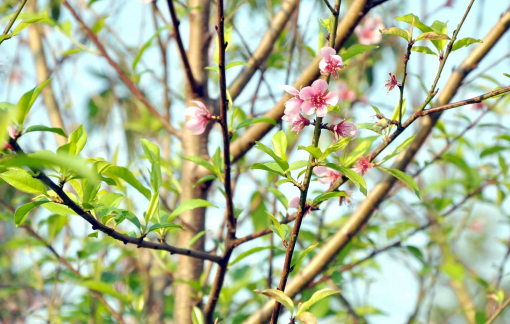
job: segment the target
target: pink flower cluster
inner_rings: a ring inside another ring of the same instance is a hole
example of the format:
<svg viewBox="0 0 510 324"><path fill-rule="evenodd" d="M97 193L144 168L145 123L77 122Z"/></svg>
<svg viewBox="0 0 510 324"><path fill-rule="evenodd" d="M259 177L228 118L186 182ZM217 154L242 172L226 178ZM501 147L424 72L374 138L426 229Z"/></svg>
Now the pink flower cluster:
<svg viewBox="0 0 510 324"><path fill-rule="evenodd" d="M368 18L364 21L363 25L357 25L354 31L357 36L360 44L367 45L375 44L381 42L382 36L379 30L385 28L381 18L377 16L376 17Z"/></svg>
<svg viewBox="0 0 510 324"><path fill-rule="evenodd" d="M327 75L331 74L335 79L338 79L338 71L344 68L344 64L341 57L337 55L336 50L330 47L323 47L320 51L320 55L322 59L319 64L319 67L322 74Z"/></svg>

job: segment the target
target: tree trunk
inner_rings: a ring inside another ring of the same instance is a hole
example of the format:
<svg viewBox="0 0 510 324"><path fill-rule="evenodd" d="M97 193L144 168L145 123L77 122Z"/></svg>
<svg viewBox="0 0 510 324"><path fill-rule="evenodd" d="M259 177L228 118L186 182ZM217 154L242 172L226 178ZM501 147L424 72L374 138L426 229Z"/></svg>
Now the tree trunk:
<svg viewBox="0 0 510 324"><path fill-rule="evenodd" d="M187 100L198 100L208 104L207 89L207 74L205 68L208 64L207 56L210 39L209 26L209 0L190 0L187 6L191 8L201 7L190 12L190 36L188 57L193 75L197 85L197 94L188 88L187 95ZM185 283L175 283L175 310L174 315L175 323L184 324L192 323L191 316L192 307L200 303L200 299L196 298L197 292L189 285ZM198 167L195 163L183 160L182 180L182 191L180 199L181 203L191 199L206 199L208 186L199 186L193 189L193 185L197 181ZM190 240L199 232L205 229L205 208L199 208L179 215L184 224L187 231L179 231L178 246L188 246ZM185 156L193 155L207 157L208 131L200 136L194 135L188 130L183 127L182 144ZM176 279L185 281L198 281L203 270L203 260L192 258L185 256L180 256L176 275ZM194 244L194 249L204 250L204 239L202 238Z"/></svg>

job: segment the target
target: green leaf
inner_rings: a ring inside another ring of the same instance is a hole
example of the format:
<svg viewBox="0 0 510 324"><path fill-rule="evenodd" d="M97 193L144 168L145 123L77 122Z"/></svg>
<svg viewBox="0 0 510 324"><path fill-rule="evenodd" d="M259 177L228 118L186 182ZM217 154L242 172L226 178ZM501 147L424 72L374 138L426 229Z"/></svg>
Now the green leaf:
<svg viewBox="0 0 510 324"><path fill-rule="evenodd" d="M196 306L193 306L192 313L192 324L205 324L205 321L204 316L201 310L201 309Z"/></svg>
<svg viewBox="0 0 510 324"><path fill-rule="evenodd" d="M431 27L436 33L440 34L447 35L447 24L442 22L435 20L431 26ZM444 48L447 42L446 39L440 39L438 40L432 40L432 42L438 51L439 52L441 52Z"/></svg>
<svg viewBox="0 0 510 324"><path fill-rule="evenodd" d="M227 45L225 49L225 51L229 48L231 44L232 34L232 27L230 27L224 29L224 41ZM213 58L215 63L219 66L219 39L220 38L216 37L215 46L216 44Z"/></svg>
<svg viewBox="0 0 510 324"><path fill-rule="evenodd" d="M123 180L130 185L148 199L152 198L151 197L151 191L144 186L138 181L130 170L124 167L118 166L110 166L107 170L103 172L106 176L118 178Z"/></svg>
<svg viewBox="0 0 510 324"><path fill-rule="evenodd" d="M455 42L452 47L452 52L464 47L477 43L481 43L484 41L476 39L468 37L469 38L465 38L455 41Z"/></svg>
<svg viewBox="0 0 510 324"><path fill-rule="evenodd" d="M398 102L394 109L391 118L391 120L397 120L398 122L399 115L400 105ZM404 117L406 109L406 100L404 97L402 104L402 118ZM390 126L390 129L394 127L392 126L394 125Z"/></svg>
<svg viewBox="0 0 510 324"><path fill-rule="evenodd" d="M431 55L437 56L437 54L428 47L424 46L413 46L411 49L411 51L418 52Z"/></svg>
<svg viewBox="0 0 510 324"><path fill-rule="evenodd" d="M27 171L20 169L12 169L0 174L0 178L12 186L16 189L23 192L37 194L46 194L46 190L44 186L41 182L30 175Z"/></svg>
<svg viewBox="0 0 510 324"><path fill-rule="evenodd" d="M285 133L281 130L274 135L272 139L273 148L276 155L276 156L280 157L283 161L287 161L286 151L287 147L287 139Z"/></svg>
<svg viewBox="0 0 510 324"><path fill-rule="evenodd" d="M349 167L355 163L359 158L360 157L366 154L367 154L371 147L373 142L379 138L379 136L370 136L372 137L368 137L361 139L361 141L356 147L346 158L342 160L342 164L348 167Z"/></svg>
<svg viewBox="0 0 510 324"><path fill-rule="evenodd" d="M198 233L190 240L189 244L189 248L192 248L195 243L203 236L209 231L203 230L205 231L201 231Z"/></svg>
<svg viewBox="0 0 510 324"><path fill-rule="evenodd" d="M269 187L268 190L272 192L278 200L286 208L284 209L288 209L288 201L284 194L279 191L279 190L275 188Z"/></svg>
<svg viewBox="0 0 510 324"><path fill-rule="evenodd" d="M447 40L451 39L447 35L435 32L425 32L427 33L423 33L417 37L416 41L425 40Z"/></svg>
<svg viewBox="0 0 510 324"><path fill-rule="evenodd" d="M390 169L381 167L377 167L380 169L390 174L403 182L411 189L412 189L419 199L421 199L418 186L412 177L401 171L396 169Z"/></svg>
<svg viewBox="0 0 510 324"><path fill-rule="evenodd" d="M280 237L283 241L285 238L284 232L280 223L272 214L266 211L265 211L266 213L269 217L273 223L277 231L276 235L280 236Z"/></svg>
<svg viewBox="0 0 510 324"><path fill-rule="evenodd" d="M24 222L27 216L31 210L43 204L50 202L49 200L41 200L39 201L31 202L23 205L17 208L14 215L14 219L16 227L17 227L21 226Z"/></svg>
<svg viewBox="0 0 510 324"><path fill-rule="evenodd" d="M243 259L253 254L264 250L271 249L277 249L273 246L267 246L263 247L256 247L241 253L231 262L229 263L229 267L233 266L234 265Z"/></svg>
<svg viewBox="0 0 510 324"><path fill-rule="evenodd" d="M17 121L21 128L23 126L25 119L38 96L43 89L52 79L48 79L33 89L29 91L22 96L18 102L17 107Z"/></svg>
<svg viewBox="0 0 510 324"><path fill-rule="evenodd" d="M331 295L340 293L342 291L338 290L335 290L327 288L319 290L313 294L309 300L303 303L298 306L297 315L299 315L305 312L312 306L319 301Z"/></svg>
<svg viewBox="0 0 510 324"><path fill-rule="evenodd" d="M283 173L283 170L287 170L289 167L288 163L278 156L268 147L261 143L257 141L254 143L256 143L255 148L256 148L264 152L273 158L278 165L279 165Z"/></svg>
<svg viewBox="0 0 510 324"><path fill-rule="evenodd" d="M395 19L395 20L404 22L409 24L413 24L414 21L414 26L421 30L423 32L427 32L432 31L432 28L422 23L418 17L417 16L410 13L406 15L393 18Z"/></svg>
<svg viewBox="0 0 510 324"><path fill-rule="evenodd" d="M201 199L191 199L182 203L170 214L169 218L172 217L177 216L183 213L197 208L212 207L218 208L216 206L205 200Z"/></svg>
<svg viewBox="0 0 510 324"><path fill-rule="evenodd" d="M258 169L267 171L273 173L277 174L283 177L285 176L283 171L279 165L275 163L270 162L268 163L263 163L265 164L260 163L256 163L251 166L251 169L255 169L254 170Z"/></svg>
<svg viewBox="0 0 510 324"><path fill-rule="evenodd" d="M89 237L96 238L98 237L98 233L100 232L97 231L95 231L87 235Z"/></svg>
<svg viewBox="0 0 510 324"><path fill-rule="evenodd" d="M312 203L312 206L316 205L322 202L331 198L338 197L349 197L349 196L346 192L340 191L342 192L329 192L321 194L314 199Z"/></svg>
<svg viewBox="0 0 510 324"><path fill-rule="evenodd" d="M85 145L87 141L87 135L86 131L83 126L84 125L79 125L81 126L71 133L68 139L68 143L72 143L72 149L70 149L69 154L72 155L77 155L81 152Z"/></svg>
<svg viewBox="0 0 510 324"><path fill-rule="evenodd" d="M283 292L279 290L275 289L267 289L262 291L258 290L253 290L257 293L262 294L274 299L284 306L292 315L294 310L294 305L291 299Z"/></svg>
<svg viewBox="0 0 510 324"><path fill-rule="evenodd" d="M142 147L146 156L150 162L152 167L151 168L150 178L151 186L154 191L158 191L161 186L162 182L161 166L160 157L160 150L158 146L152 143L146 139L140 139Z"/></svg>
<svg viewBox="0 0 510 324"><path fill-rule="evenodd" d="M152 217L158 212L159 208L159 191L156 191L152 196L150 200L149 205L144 217L145 222L145 226L148 226L148 224Z"/></svg>
<svg viewBox="0 0 510 324"><path fill-rule="evenodd" d="M199 185L205 182L207 182L215 180L218 177L215 175L208 175L203 177L198 180L197 181L193 186L193 188L195 188Z"/></svg>
<svg viewBox="0 0 510 324"><path fill-rule="evenodd" d="M301 146L303 145L298 145L298 150L304 150L310 153L314 158L318 160L322 155L322 151L317 147L313 147L315 146L311 145L307 147Z"/></svg>
<svg viewBox="0 0 510 324"><path fill-rule="evenodd" d="M395 156L402 152L405 148L411 144L415 137L415 135L412 135L412 136L408 138L396 148L393 152L382 159L379 163L380 164L381 164Z"/></svg>
<svg viewBox="0 0 510 324"><path fill-rule="evenodd" d="M247 63L239 61L236 61L232 62L226 65L225 70L227 70L232 67L244 65L248 65Z"/></svg>
<svg viewBox="0 0 510 324"><path fill-rule="evenodd" d="M252 118L246 119L240 123L239 124L236 128L236 130L246 127L253 124L265 122L273 125L276 125L277 123L274 119L267 117L254 117L256 118Z"/></svg>
<svg viewBox="0 0 510 324"><path fill-rule="evenodd" d="M291 268L294 267L303 259L316 247L320 244L318 243L317 243L313 245L304 250L300 255L293 260L291 264Z"/></svg>
<svg viewBox="0 0 510 324"><path fill-rule="evenodd" d="M355 44L348 48L344 53L340 54L341 57L344 62L353 57L361 54L367 51L378 48L380 47L376 45L371 45Z"/></svg>
<svg viewBox="0 0 510 324"><path fill-rule="evenodd" d="M172 223L164 223L160 224L155 224L150 227L148 231L148 233L152 232L159 229L166 229L168 228L173 229L177 228L181 229L185 229L180 225L179 225Z"/></svg>
<svg viewBox="0 0 510 324"><path fill-rule="evenodd" d="M321 162L325 160L330 154L346 147L351 139L351 137L344 137L346 138L341 138L340 140L329 145L328 147L320 157L319 160Z"/></svg>
<svg viewBox="0 0 510 324"><path fill-rule="evenodd" d="M84 281L80 283L82 285L92 290L112 296L117 298L122 301L126 303L130 300L129 296L127 296L123 294L116 291L111 284L106 284L108 283L103 282L88 280L89 281Z"/></svg>
<svg viewBox="0 0 510 324"><path fill-rule="evenodd" d="M503 75L509 78L510 78L510 74L504 73L503 74Z"/></svg>
<svg viewBox="0 0 510 324"><path fill-rule="evenodd" d="M34 125L25 130L25 133L40 131L49 132L55 133L60 135L64 137L68 137L67 136L64 131L60 128L54 128L42 125Z"/></svg>
<svg viewBox="0 0 510 324"><path fill-rule="evenodd" d="M65 215L77 215L77 213L75 212L70 208L65 205L53 202L49 202L41 206L43 206L46 209L56 214Z"/></svg>
<svg viewBox="0 0 510 324"><path fill-rule="evenodd" d="M481 152L480 157L481 158L497 153L501 152L502 151L507 150L510 148L508 147L498 146L494 146L485 149Z"/></svg>
<svg viewBox="0 0 510 324"><path fill-rule="evenodd" d="M132 68L133 72L136 68L142 56L145 52L150 46L153 40L158 37L159 34L164 30L165 30L169 28L168 26L164 26L164 27L159 28L151 38L146 42L145 42L137 53L133 61L132 66Z"/></svg>
<svg viewBox="0 0 510 324"><path fill-rule="evenodd" d="M17 35L23 30L33 24L38 22L44 18L35 18L33 19L28 19L23 21L19 23L16 27L10 34L13 36Z"/></svg>
<svg viewBox="0 0 510 324"><path fill-rule="evenodd" d="M387 28L380 31L383 34L388 34L400 36L408 42L409 42L409 32L400 28L396 27L389 27L391 28Z"/></svg>
<svg viewBox="0 0 510 324"><path fill-rule="evenodd" d="M189 161L194 162L194 163L204 167L205 168L214 174L216 174L217 176L221 176L218 174L218 170L210 163L204 159L200 157L196 156L183 156L182 158Z"/></svg>
<svg viewBox="0 0 510 324"><path fill-rule="evenodd" d="M297 161L290 164L288 171L291 171L300 169L309 165L310 165L310 162L303 160L299 161Z"/></svg>
<svg viewBox="0 0 510 324"><path fill-rule="evenodd" d="M288 179L282 179L278 181L275 184L275 186L280 186L281 184L288 183L292 183L292 181Z"/></svg>
<svg viewBox="0 0 510 324"><path fill-rule="evenodd" d="M327 163L326 166L340 172L352 181L359 189L365 196L367 196L367 192L366 183L362 176L361 176L357 173L354 171L343 166L331 163Z"/></svg>

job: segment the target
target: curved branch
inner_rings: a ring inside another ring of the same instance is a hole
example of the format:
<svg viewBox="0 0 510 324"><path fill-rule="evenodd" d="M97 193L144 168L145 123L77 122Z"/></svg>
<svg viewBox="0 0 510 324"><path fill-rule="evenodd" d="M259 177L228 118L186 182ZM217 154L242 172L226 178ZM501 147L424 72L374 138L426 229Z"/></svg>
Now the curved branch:
<svg viewBox="0 0 510 324"><path fill-rule="evenodd" d="M62 200L63 204L68 207L92 225L92 229L100 231L115 239L124 243L125 244L131 244L135 245L139 248L144 248L167 251L173 254L187 255L194 258L216 262L219 262L223 259L219 256L213 255L205 252L175 247L165 243L156 243L143 240L143 237L139 238L130 236L120 233L98 221L90 212L85 210L76 203L67 195L63 189L54 182L43 172L37 169L31 169L38 175L34 177L40 180L57 194ZM10 138L9 143L13 148L15 152L21 155L25 154L18 144L15 139Z"/></svg>

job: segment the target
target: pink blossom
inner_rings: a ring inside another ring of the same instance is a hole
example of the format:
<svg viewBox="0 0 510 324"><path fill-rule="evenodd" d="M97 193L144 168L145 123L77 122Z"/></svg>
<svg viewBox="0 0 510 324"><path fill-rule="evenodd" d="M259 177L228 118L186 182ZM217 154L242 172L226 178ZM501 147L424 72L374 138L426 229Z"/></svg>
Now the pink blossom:
<svg viewBox="0 0 510 324"><path fill-rule="evenodd" d="M483 102L479 102L469 105L469 109L474 110L481 110L485 108L485 106Z"/></svg>
<svg viewBox="0 0 510 324"><path fill-rule="evenodd" d="M481 219L477 219L473 221L469 227L471 231L475 232L476 233L482 233L484 229L484 221Z"/></svg>
<svg viewBox="0 0 510 324"><path fill-rule="evenodd" d="M338 84L338 90L340 95L340 99L344 101L353 102L356 100L356 93L352 90L350 90L346 84L342 82Z"/></svg>
<svg viewBox="0 0 510 324"><path fill-rule="evenodd" d="M318 166L320 167L315 167L313 171L319 178L318 181L324 184L330 184L334 182L343 175L339 172L330 168L322 166Z"/></svg>
<svg viewBox="0 0 510 324"><path fill-rule="evenodd" d="M339 123L335 125L330 126L329 128L333 133L335 142L336 141L338 141L339 137L352 137L353 140L359 136L359 131L354 123L350 122L345 122L345 120L344 120Z"/></svg>
<svg viewBox="0 0 510 324"><path fill-rule="evenodd" d="M196 101L190 101L195 104L199 107L192 106L188 107L184 110L184 115L191 117L185 122L185 127L192 131L196 135L202 134L205 131L208 121L211 120L212 116L206 106L202 102Z"/></svg>
<svg viewBox="0 0 510 324"><path fill-rule="evenodd" d="M389 73L390 79L387 80L385 86L386 87L388 88L388 93L396 87L394 86L402 86L402 84L396 80L396 75Z"/></svg>
<svg viewBox="0 0 510 324"><path fill-rule="evenodd" d="M294 132L299 132L306 126L310 125L310 121L302 116L299 112L297 115L283 115L282 119L292 125L291 131Z"/></svg>
<svg viewBox="0 0 510 324"><path fill-rule="evenodd" d="M298 209L300 204L300 196L296 196L292 198L291 198L288 204L289 208L294 208Z"/></svg>
<svg viewBox="0 0 510 324"><path fill-rule="evenodd" d="M294 97L290 99L285 102L285 114L289 116L295 116L301 112L301 106L303 102L303 100L299 98L300 93L298 90L293 87L289 85L286 85L282 86L283 90L290 94L294 96Z"/></svg>
<svg viewBox="0 0 510 324"><path fill-rule="evenodd" d="M369 160L369 159L362 156L362 158L361 156L355 165L354 164L353 170L363 176L367 171L373 167L372 163Z"/></svg>
<svg viewBox="0 0 510 324"><path fill-rule="evenodd" d="M384 29L384 25L380 17L377 16L372 18L368 18L365 20L363 25L357 25L354 31L358 38L360 44L369 45L379 43L383 37L379 31L380 29Z"/></svg>
<svg viewBox="0 0 510 324"><path fill-rule="evenodd" d="M329 47L323 47L320 51L320 55L322 59L319 64L319 67L322 74L327 75L331 74L336 80L338 77L338 71L344 68L344 64L341 57L338 55L336 55L336 49Z"/></svg>
<svg viewBox="0 0 510 324"><path fill-rule="evenodd" d="M139 0L143 3L146 4L148 4L155 1L156 0Z"/></svg>
<svg viewBox="0 0 510 324"><path fill-rule="evenodd" d="M302 103L301 108L305 114L310 115L316 113L318 117L322 117L326 116L329 106L336 105L339 100L339 96L338 92L333 91L329 92L327 82L323 80L317 80L312 83L312 86L305 87L301 90L299 95L302 100L306 100Z"/></svg>

